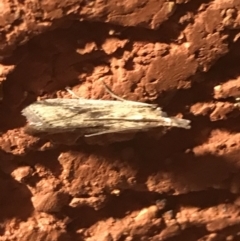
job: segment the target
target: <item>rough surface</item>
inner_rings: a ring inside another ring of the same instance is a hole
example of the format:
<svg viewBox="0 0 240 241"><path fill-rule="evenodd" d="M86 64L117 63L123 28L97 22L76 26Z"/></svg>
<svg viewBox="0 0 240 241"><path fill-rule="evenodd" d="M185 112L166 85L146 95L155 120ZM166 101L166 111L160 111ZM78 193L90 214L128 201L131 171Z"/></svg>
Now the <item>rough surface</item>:
<svg viewBox="0 0 240 241"><path fill-rule="evenodd" d="M240 240L240 103L240 39L240 0L195 1L191 0L154 0L90 1L86 0L58 1L5 0L0 2L0 129L0 241L41 240L102 241L175 240L196 241ZM54 139L33 137L23 132L26 121L20 112L23 108L38 98L72 98L64 88L69 85L75 93L84 98L111 99L102 84L103 79L117 95L127 99L159 104L169 115L183 117L192 121L191 130L170 129L160 138L154 133L147 133L131 136L131 140L108 144L102 138L102 145L91 145L82 139L78 144L74 135L58 136Z"/></svg>

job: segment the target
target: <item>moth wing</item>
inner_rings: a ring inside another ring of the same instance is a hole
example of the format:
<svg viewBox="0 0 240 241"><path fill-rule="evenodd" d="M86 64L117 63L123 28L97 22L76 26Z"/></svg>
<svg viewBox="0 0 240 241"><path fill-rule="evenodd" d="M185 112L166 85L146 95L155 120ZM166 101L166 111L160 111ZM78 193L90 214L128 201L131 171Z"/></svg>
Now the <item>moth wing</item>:
<svg viewBox="0 0 240 241"><path fill-rule="evenodd" d="M128 102L118 101L77 99L48 99L46 100L38 101L23 109L22 113L27 119L31 131L36 133L41 132L60 133L78 130L84 135L88 136L96 136L109 133L135 132L161 126L172 126L189 129L189 121L181 119L167 117L166 114L154 105L134 104Z"/></svg>

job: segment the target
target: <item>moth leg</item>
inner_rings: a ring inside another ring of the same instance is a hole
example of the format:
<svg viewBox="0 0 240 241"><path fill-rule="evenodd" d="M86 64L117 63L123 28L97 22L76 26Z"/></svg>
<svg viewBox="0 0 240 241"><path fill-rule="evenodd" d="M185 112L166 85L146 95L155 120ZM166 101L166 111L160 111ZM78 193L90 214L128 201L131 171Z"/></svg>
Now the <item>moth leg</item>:
<svg viewBox="0 0 240 241"><path fill-rule="evenodd" d="M142 126L140 129L140 127L138 128L130 128L132 129L126 128L119 130L121 131L112 130L100 132L91 134L83 135L88 138L88 137L101 136L99 135L110 134L122 133L126 132L130 133L131 132L136 132L142 130ZM146 128L145 130L147 130Z"/></svg>

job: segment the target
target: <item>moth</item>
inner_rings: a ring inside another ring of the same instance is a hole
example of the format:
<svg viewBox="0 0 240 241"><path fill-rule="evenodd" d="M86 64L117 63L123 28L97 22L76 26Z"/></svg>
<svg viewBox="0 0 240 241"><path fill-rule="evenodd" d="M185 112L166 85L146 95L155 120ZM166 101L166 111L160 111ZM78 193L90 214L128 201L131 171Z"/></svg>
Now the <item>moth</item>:
<svg viewBox="0 0 240 241"><path fill-rule="evenodd" d="M168 117L166 113L161 110L157 105L120 99L116 100L98 100L78 98L68 99L55 98L37 101L22 110L22 114L26 117L28 124L26 128L27 133L35 134L44 133L51 134L75 132L79 133L79 137L87 137L98 136L110 133L134 133L142 131L146 131L158 127L175 127L189 129L190 127L190 121L188 120L174 117Z"/></svg>

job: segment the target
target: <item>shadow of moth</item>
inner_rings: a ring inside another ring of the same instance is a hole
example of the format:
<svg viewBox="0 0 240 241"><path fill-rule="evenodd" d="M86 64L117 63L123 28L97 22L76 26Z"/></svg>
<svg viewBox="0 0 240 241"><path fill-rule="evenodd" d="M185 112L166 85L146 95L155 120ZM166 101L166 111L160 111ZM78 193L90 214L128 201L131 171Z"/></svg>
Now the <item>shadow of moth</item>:
<svg viewBox="0 0 240 241"><path fill-rule="evenodd" d="M168 117L166 113L161 110L157 105L125 100L97 100L77 98L75 99L64 99L56 98L37 101L22 110L22 114L26 117L28 124L26 128L26 132L32 134L46 133L51 134L60 133L75 132L75 131L79 133L79 137L82 136L86 137L97 136L110 133L126 133L144 131L158 127L175 127L189 129L190 127L190 122L189 120L172 117Z"/></svg>

